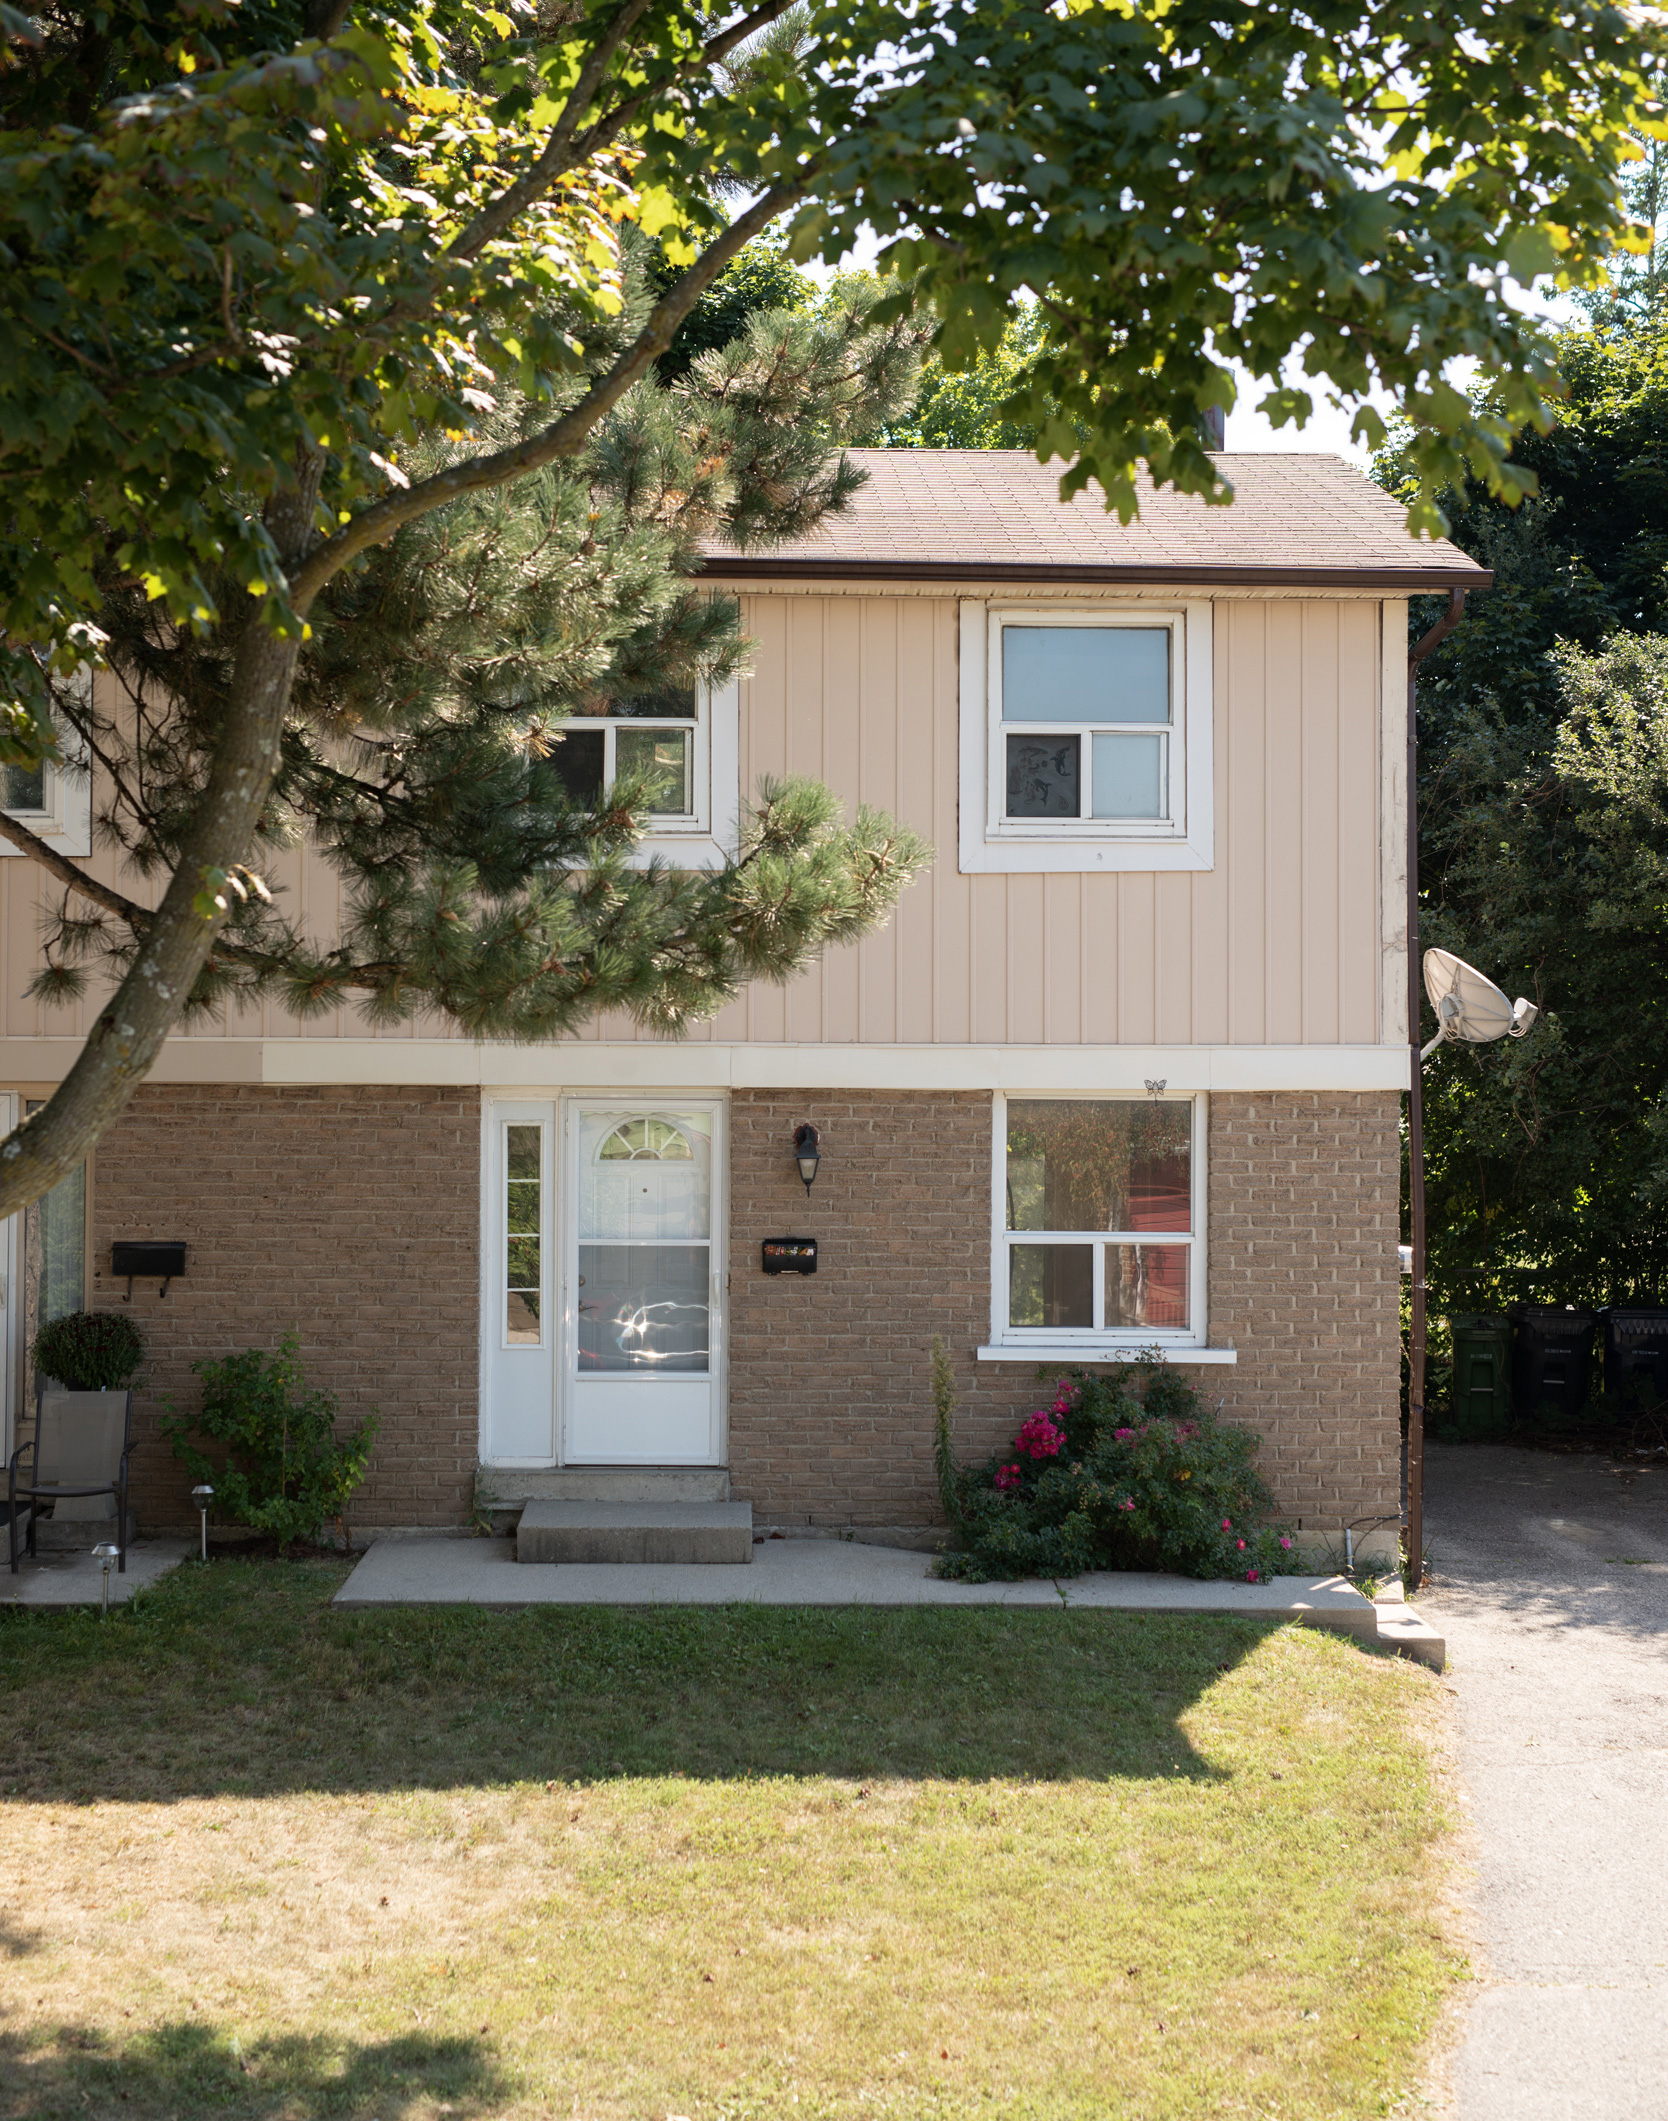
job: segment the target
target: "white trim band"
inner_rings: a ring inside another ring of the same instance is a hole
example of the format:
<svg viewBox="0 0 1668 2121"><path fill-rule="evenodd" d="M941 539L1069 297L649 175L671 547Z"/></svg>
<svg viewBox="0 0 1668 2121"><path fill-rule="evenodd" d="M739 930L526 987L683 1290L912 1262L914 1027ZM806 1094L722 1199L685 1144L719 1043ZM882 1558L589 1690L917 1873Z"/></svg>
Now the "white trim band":
<svg viewBox="0 0 1668 2121"><path fill-rule="evenodd" d="M975 1351L977 1361L1011 1363L1030 1362L1044 1365L1125 1363L1156 1354L1170 1365L1236 1364L1238 1351L1232 1348L1176 1346L1146 1342L1089 1346L1061 1343L1024 1347L1014 1344L983 1345Z"/></svg>
<svg viewBox="0 0 1668 2121"><path fill-rule="evenodd" d="M674 1088L686 1092L748 1088L878 1090L1141 1091L1150 1080L1164 1079L1171 1095L1222 1092L1406 1091L1410 1074L1407 1046L1310 1046L922 1045L567 1041L539 1047L400 1037L230 1038L184 1036L169 1038L149 1079L161 1083L482 1087L506 1090ZM50 1084L62 1079L81 1051L80 1039L0 1037L0 1084Z"/></svg>

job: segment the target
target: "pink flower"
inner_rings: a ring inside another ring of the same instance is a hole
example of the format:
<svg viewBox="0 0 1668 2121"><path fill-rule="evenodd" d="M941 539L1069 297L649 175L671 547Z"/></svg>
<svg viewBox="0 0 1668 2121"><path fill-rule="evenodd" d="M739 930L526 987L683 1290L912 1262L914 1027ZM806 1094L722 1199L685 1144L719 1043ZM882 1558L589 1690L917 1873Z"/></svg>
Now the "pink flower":
<svg viewBox="0 0 1668 2121"><path fill-rule="evenodd" d="M1283 1535L1279 1539L1279 1544L1282 1549L1288 1551L1292 1548L1293 1542L1291 1538Z"/></svg>
<svg viewBox="0 0 1668 2121"><path fill-rule="evenodd" d="M1136 1504L1132 1498L1127 1498L1121 1503L1120 1507L1126 1511L1134 1511Z"/></svg>
<svg viewBox="0 0 1668 2121"><path fill-rule="evenodd" d="M999 1492L1007 1493L1021 1484L1022 1477L1021 1468L1016 1464L1010 1464L999 1468L994 1477L994 1484Z"/></svg>
<svg viewBox="0 0 1668 2121"><path fill-rule="evenodd" d="M1038 1410L1029 1416L1021 1428L1016 1439L1016 1450L1036 1460L1058 1455L1065 1441L1064 1432L1055 1425L1046 1411Z"/></svg>
<svg viewBox="0 0 1668 2121"><path fill-rule="evenodd" d="M1239 1551L1244 1551L1246 1546L1246 1541L1242 1538L1237 1541L1237 1547Z"/></svg>
<svg viewBox="0 0 1668 2121"><path fill-rule="evenodd" d="M1114 1433L1116 1441L1129 1441L1136 1433L1133 1429L1126 1427L1117 1429Z"/></svg>
<svg viewBox="0 0 1668 2121"><path fill-rule="evenodd" d="M1224 1519L1221 1525L1221 1529L1226 1532L1232 1529L1230 1520Z"/></svg>
<svg viewBox="0 0 1668 2121"><path fill-rule="evenodd" d="M1259 1572L1256 1568L1247 1569L1246 1578L1247 1582L1256 1583L1259 1579Z"/></svg>

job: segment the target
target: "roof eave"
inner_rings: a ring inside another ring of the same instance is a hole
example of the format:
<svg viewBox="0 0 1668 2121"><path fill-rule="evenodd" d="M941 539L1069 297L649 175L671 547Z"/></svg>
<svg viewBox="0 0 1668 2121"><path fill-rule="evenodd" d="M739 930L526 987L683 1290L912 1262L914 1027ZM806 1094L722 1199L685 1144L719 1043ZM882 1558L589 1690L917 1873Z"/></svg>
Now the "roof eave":
<svg viewBox="0 0 1668 2121"><path fill-rule="evenodd" d="M1279 588L1343 588L1404 594L1463 589L1480 590L1492 586L1493 572L1470 563L1409 568L1198 565L1108 565L1056 563L885 560L823 557L814 560L722 555L706 557L699 572L709 577L763 580L955 581L959 580L1146 585L1187 584Z"/></svg>

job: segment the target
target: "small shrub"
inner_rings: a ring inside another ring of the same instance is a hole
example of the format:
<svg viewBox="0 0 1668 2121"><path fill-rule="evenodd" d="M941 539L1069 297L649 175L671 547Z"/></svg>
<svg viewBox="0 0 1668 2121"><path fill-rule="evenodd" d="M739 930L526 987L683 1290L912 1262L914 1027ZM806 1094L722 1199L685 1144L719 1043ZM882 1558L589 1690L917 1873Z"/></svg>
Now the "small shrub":
<svg viewBox="0 0 1668 2121"><path fill-rule="evenodd" d="M194 1479L214 1486L216 1513L275 1537L281 1550L294 1541L315 1539L327 1521L337 1522L346 1547L346 1502L364 1478L378 1421L373 1410L345 1440L337 1439L338 1400L330 1392L304 1388L297 1336L291 1333L272 1355L255 1350L192 1365L205 1384L201 1412L187 1419L174 1409L161 1427ZM225 1464L216 1466L190 1439L198 1435L225 1447Z"/></svg>
<svg viewBox="0 0 1668 2121"><path fill-rule="evenodd" d="M1079 1574L1088 1569L1162 1569L1194 1576L1261 1581L1292 1563L1293 1535L1272 1520L1273 1500L1254 1466L1258 1436L1217 1419L1178 1372L1146 1362L1099 1378L1080 1371L1060 1379L1051 1404L1028 1415L1011 1446L981 1466L954 1469L951 1517L961 1546L940 1558L939 1574L970 1582ZM947 1419L936 1407L938 1437L947 1432Z"/></svg>
<svg viewBox="0 0 1668 2121"><path fill-rule="evenodd" d="M51 1321L40 1329L34 1344L33 1358L37 1374L71 1390L93 1390L126 1387L144 1359L144 1335L126 1311L77 1311Z"/></svg>

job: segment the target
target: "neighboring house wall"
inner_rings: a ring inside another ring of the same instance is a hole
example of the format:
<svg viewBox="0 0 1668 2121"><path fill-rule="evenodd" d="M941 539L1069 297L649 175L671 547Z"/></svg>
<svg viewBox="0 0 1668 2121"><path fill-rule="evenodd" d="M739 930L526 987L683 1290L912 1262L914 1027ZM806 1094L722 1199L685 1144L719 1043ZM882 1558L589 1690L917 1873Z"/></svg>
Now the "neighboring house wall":
<svg viewBox="0 0 1668 2121"><path fill-rule="evenodd" d="M764 1524L927 1525L940 1517L931 1459L930 1340L941 1334L953 1358L960 1398L956 1434L962 1455L979 1458L1011 1440L1017 1418L1044 1396L1031 1363L975 1363L990 1317L991 1098L977 1093L787 1094L763 1091L731 1098L730 1468L735 1489ZM1283 1511L1335 1539L1348 1521L1399 1514L1399 1362L1396 1249L1400 1184L1395 1093L1215 1096L1210 1106L1210 1340L1242 1350L1237 1364L1187 1372L1201 1394L1264 1436L1261 1464ZM814 1278L765 1277L759 1242L783 1234L816 1234L820 1269ZM808 1117L821 1130L822 1165L808 1201L782 1149L795 1123Z"/></svg>
<svg viewBox="0 0 1668 2121"><path fill-rule="evenodd" d="M142 1525L178 1524L189 1518L188 1481L156 1427L165 1397L190 1410L201 1396L191 1363L253 1347L271 1350L289 1329L298 1332L308 1382L338 1394L347 1421L376 1406L382 1422L369 1477L351 1513L353 1523L458 1525L467 1516L478 1450L479 1095L469 1091L369 1087L325 1090L146 1085L98 1146L92 1182L93 1308L122 1308L127 1287L109 1276L111 1239L138 1234L186 1241L188 1270L159 1301L156 1281L135 1284L131 1312L148 1341L143 1388L136 1402L135 1506Z"/></svg>

